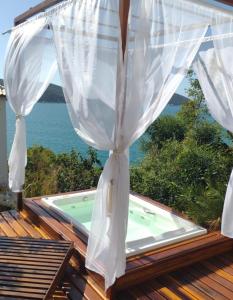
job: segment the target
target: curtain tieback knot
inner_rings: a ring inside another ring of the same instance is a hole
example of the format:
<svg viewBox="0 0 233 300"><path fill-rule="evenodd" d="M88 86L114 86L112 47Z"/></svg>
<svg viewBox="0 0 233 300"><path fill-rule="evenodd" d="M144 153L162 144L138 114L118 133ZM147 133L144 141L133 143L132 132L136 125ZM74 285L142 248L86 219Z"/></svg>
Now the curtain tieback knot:
<svg viewBox="0 0 233 300"><path fill-rule="evenodd" d="M114 149L112 153L114 155L119 156L119 155L124 153L124 149L123 151L119 149Z"/></svg>
<svg viewBox="0 0 233 300"><path fill-rule="evenodd" d="M24 118L24 115L20 114L16 114L16 120L19 120Z"/></svg>

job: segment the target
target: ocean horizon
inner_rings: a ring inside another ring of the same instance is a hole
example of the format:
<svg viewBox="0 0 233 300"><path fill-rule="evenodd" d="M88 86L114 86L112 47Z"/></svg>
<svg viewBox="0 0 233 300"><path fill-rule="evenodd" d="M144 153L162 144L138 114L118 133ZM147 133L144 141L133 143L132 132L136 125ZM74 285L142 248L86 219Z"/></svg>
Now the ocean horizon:
<svg viewBox="0 0 233 300"><path fill-rule="evenodd" d="M30 115L26 117L27 139L27 147L30 147L34 145L40 145L50 149L56 153L70 152L73 149L79 151L84 156L86 155L88 146L76 133L71 123L65 103L37 103ZM8 154L9 154L13 140L15 129L15 116L7 102L6 112L7 110L7 144ZM140 149L140 138L130 148L130 163L135 163L143 158L144 154ZM172 115L178 112L181 106L177 105L170 105L168 104L162 113L162 115ZM98 157L103 164L109 156L108 151L98 151Z"/></svg>

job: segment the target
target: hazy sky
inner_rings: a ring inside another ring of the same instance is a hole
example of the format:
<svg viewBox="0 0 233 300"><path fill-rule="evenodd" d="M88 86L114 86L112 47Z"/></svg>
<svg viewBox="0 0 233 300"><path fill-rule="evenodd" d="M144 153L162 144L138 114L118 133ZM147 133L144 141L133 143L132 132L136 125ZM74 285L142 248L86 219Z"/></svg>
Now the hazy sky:
<svg viewBox="0 0 233 300"><path fill-rule="evenodd" d="M4 32L11 28L12 27L14 22L14 18L24 12L31 7L32 7L41 2L43 1L41 0L0 0L0 33ZM3 35L0 34L0 78L4 77L3 76L3 65L5 54L5 50L9 36L9 34Z"/></svg>
<svg viewBox="0 0 233 300"><path fill-rule="evenodd" d="M13 21L15 17L24 12L31 7L32 7L41 2L43 1L41 0L0 0L0 12L1 10L0 19L0 33L1 33L9 29L13 26ZM5 52L6 47L8 38L9 38L9 34L3 35L0 34L0 78L4 77L3 76L3 67ZM178 90L179 93L184 94L184 90L187 85L187 81L184 81L181 86ZM212 4L216 2L212 0L202 0ZM222 4L217 4L217 6L228 8L228 7ZM233 11L233 7L229 9Z"/></svg>

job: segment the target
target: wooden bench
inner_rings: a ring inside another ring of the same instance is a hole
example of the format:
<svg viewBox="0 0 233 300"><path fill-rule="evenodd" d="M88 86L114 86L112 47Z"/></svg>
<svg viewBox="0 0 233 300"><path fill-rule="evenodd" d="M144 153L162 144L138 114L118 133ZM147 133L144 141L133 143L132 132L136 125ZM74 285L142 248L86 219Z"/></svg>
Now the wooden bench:
<svg viewBox="0 0 233 300"><path fill-rule="evenodd" d="M65 241L45 240L41 239L9 237L0 237L0 299L9 300L17 299L26 300L40 299L46 300L51 298L57 286L60 282L64 273L66 267L70 259L73 252L73 243Z"/></svg>

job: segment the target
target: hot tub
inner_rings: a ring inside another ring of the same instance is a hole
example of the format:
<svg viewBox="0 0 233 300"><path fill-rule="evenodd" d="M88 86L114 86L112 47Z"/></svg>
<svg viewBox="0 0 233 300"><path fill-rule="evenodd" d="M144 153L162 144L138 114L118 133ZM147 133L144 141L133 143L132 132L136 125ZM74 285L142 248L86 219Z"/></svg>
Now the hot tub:
<svg viewBox="0 0 233 300"><path fill-rule="evenodd" d="M203 228L164 209L153 203L146 201L138 196L130 194L128 227L126 241L126 255L129 256L144 252L181 241L189 239L196 236L202 235L207 233L206 229ZM76 228L87 236L89 235L92 211L95 195L95 190L63 195L53 196L42 198L42 200L66 217Z"/></svg>

